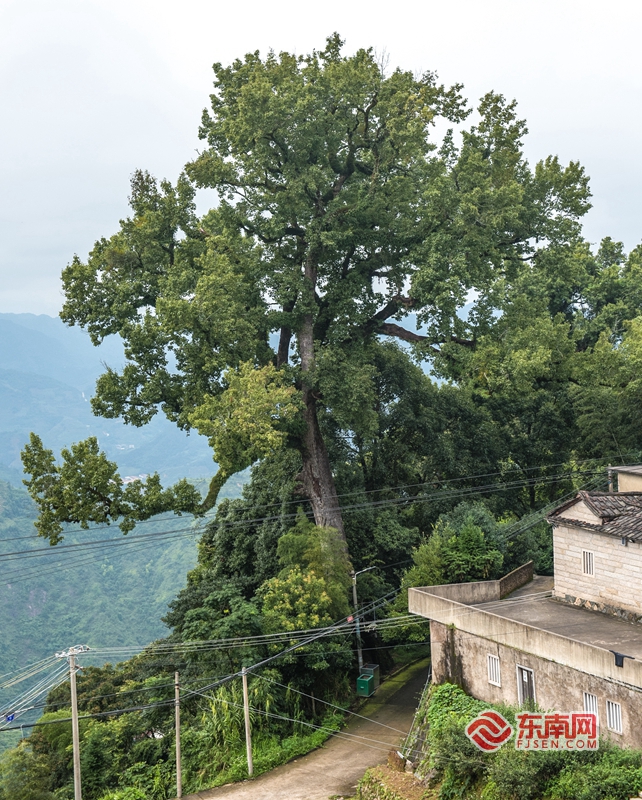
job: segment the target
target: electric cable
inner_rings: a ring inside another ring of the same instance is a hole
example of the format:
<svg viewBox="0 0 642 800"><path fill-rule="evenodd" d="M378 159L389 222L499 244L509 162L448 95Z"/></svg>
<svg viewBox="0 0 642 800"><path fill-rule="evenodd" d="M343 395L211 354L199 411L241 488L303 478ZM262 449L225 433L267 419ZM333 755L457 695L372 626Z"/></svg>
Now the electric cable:
<svg viewBox="0 0 642 800"><path fill-rule="evenodd" d="M175 688L175 682L171 681L166 683L140 687L101 695L92 695L88 697L80 696L78 702L86 704L95 701L112 697L120 697L129 694L148 691L154 691L165 688ZM31 706L30 709L38 709L60 707L66 707L70 704L66 701L48 702L35 706ZM82 685L79 681L78 689L79 695L81 695ZM221 676L208 676L208 679L217 679ZM187 683L181 682L181 687L187 686Z"/></svg>
<svg viewBox="0 0 642 800"><path fill-rule="evenodd" d="M258 709L254 707L250 707L250 711L263 716L290 722L323 731L333 736L349 741L360 740L356 743L371 747L373 749L389 751L392 745L390 742L385 742L368 737L365 737L342 730L337 730L309 722L301 719L297 719L283 715L276 714ZM244 706L233 702L224 698L215 697L211 697L201 692L193 692L209 700L215 702L220 702L243 710ZM367 721L372 722L370 718L364 717ZM400 731L401 735L405 735L403 731ZM366 744L366 742L373 743L375 744ZM384 745L383 748L378 745Z"/></svg>
<svg viewBox="0 0 642 800"><path fill-rule="evenodd" d="M523 468L516 465L495 472L477 473L444 480L433 480L412 484L405 484L394 487L385 487L368 490L364 489L338 494L337 498L365 495L388 491L392 492L425 486L433 486L437 483L442 486L478 478L502 476L514 471L524 473L549 469L565 466L569 462L559 462L555 464L549 464ZM248 509L262 508L298 504L310 501L306 498L253 505ZM86 529L77 529L68 532L82 533L103 530L113 529L113 525L99 525ZM577 465L603 462L608 460L612 457L600 457L587 459L572 462ZM144 520L137 521L136 525L160 521L160 517L154 517ZM42 538L35 534L30 537L16 537L12 539L0 539L0 543L25 538ZM639 450L621 454L621 458L631 455L639 458ZM214 518L216 512L211 515L208 513L196 519L202 520ZM574 473L581 474L582 470L575 470ZM173 518L168 515L167 519Z"/></svg>
<svg viewBox="0 0 642 800"><path fill-rule="evenodd" d="M23 570L3 571L3 581L14 583L25 580L31 577L54 573L68 569L99 563L109 557L113 559L123 555L128 555L133 552L139 552L146 549L161 547L166 542L136 542L127 552L119 553L105 553L100 548L98 552L88 556L83 554L78 558L69 560L66 554L60 554L60 561L49 559L45 568L40 568L36 565L28 567Z"/></svg>
<svg viewBox="0 0 642 800"><path fill-rule="evenodd" d="M9 678L0 684L0 689L7 688L23 680L36 674L52 665L56 660L55 656L49 656L41 660L1 675L0 679Z"/></svg>
<svg viewBox="0 0 642 800"><path fill-rule="evenodd" d="M515 523L504 534L506 539L513 538L527 530L542 519L547 513L562 502L564 498L560 498L534 514L522 519ZM62 562L64 566L57 566L50 570L45 570L39 569L34 572L15 572L4 573L5 579L8 578L14 582L18 579L24 580L50 572L74 568L87 564L95 563L97 559L93 555L92 557L69 562ZM185 530L189 530L188 536L200 534L201 530L191 527L188 529L177 529L180 531ZM413 559L407 559L396 564L383 566L376 565L378 569L382 569L394 566L398 564L409 563ZM578 491L590 485L591 480L581 486L565 497L571 497ZM107 541L113 541L117 544L122 544L126 542L119 538ZM134 548L128 552L132 552L136 549L145 549L141 544L140 547ZM527 525L522 525L524 519L527 519ZM53 551L46 549L47 555ZM155 546L156 542L152 542L150 546ZM131 543L134 540L130 539L127 543ZM140 539L147 538L146 536L141 536ZM176 538L178 537L168 537L168 539ZM598 477L598 482L601 482Z"/></svg>
<svg viewBox="0 0 642 800"><path fill-rule="evenodd" d="M53 674L46 677L33 687L14 699L9 703L5 703L0 709L0 717L5 717L5 722L0 722L0 730L17 717L33 709L33 705L38 698L47 694L67 679L68 671L66 665L62 664L59 669L54 671Z"/></svg>
<svg viewBox="0 0 642 800"><path fill-rule="evenodd" d="M278 644L296 639L303 641L315 633L324 631L323 636L352 636L356 631L356 623L341 621L336 627L307 629L281 632L271 634L210 640L193 640L156 645L147 645L148 651L151 655L163 653L169 655L179 651L186 654L200 653L239 648L245 646L264 646ZM415 614L407 614L402 616L387 617L376 620L360 622L361 632L383 631L398 628L404 628L417 624L426 624L427 620ZM550 590L543 591L504 600L486 601L490 604L506 606L522 605L550 598ZM124 646L111 648L92 648L91 652L97 655L124 655L135 650L139 652L145 648ZM364 606L358 610L360 618L371 612L372 608ZM478 604L462 613L467 614L475 613L475 609L484 604Z"/></svg>
<svg viewBox="0 0 642 800"><path fill-rule="evenodd" d="M314 701L330 707L347 714L363 719L404 735L403 731L357 713L318 698L294 688L294 687L285 685L261 675L251 672L250 674L259 679L270 683L313 700Z"/></svg>
<svg viewBox="0 0 642 800"><path fill-rule="evenodd" d="M393 498L372 503L356 504L349 505L335 509L343 512L353 510L399 504L432 501L443 497L456 499L462 494L484 493L529 485L533 483L548 483L553 482L576 475L602 475L602 471L591 473L579 470L570 470L563 473L541 477L527 478L516 481L486 484L475 486L453 491L445 490L439 491L426 495L412 495L407 497ZM295 517L295 514L260 517L247 520L221 521L217 524L228 527L272 521ZM165 536L169 534L190 531L195 534L202 528L192 525L186 527L135 536L129 536L126 541L131 541L145 537ZM97 545L121 540L120 536L107 539L90 542L73 543L68 545L54 545L58 549L66 549ZM10 556L35 553L33 551L15 551L17 552L0 554L0 560ZM109 526L97 526L87 530L91 531L114 528ZM51 552L50 548L41 548L38 552ZM160 521L155 518L140 522ZM471 479L475 476L468 477L456 480ZM200 523L203 518L196 518Z"/></svg>
<svg viewBox="0 0 642 800"><path fill-rule="evenodd" d="M99 550L146 541L162 539L166 541L172 538L180 538L179 535L197 535L200 531L192 526L188 528L179 528L164 532L157 532L150 534L143 534L126 537L112 537L100 540L52 546L35 550L23 550L0 554L0 562L11 562L19 560L36 558L48 555L57 555L62 551L85 549ZM488 484L476 487L469 487L461 492L436 493L420 497L400 498L372 503L347 506L339 510L344 514L367 508L397 506L401 504L411 505L416 503L433 502L446 497L450 500L476 494L487 494L527 485L529 481L520 481L501 484ZM219 523L225 527L232 528L269 520L288 518L279 515L279 517L250 520L238 520L231 524ZM552 482L569 475L548 476L545 482ZM536 482L543 483L539 478Z"/></svg>

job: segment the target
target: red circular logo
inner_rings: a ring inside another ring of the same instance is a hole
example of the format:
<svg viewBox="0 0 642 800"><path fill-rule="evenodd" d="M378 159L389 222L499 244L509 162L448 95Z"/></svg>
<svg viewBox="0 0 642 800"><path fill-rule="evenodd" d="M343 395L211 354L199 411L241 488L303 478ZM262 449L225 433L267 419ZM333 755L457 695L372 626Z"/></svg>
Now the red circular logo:
<svg viewBox="0 0 642 800"><path fill-rule="evenodd" d="M465 730L467 737L481 750L487 752L495 752L512 736L513 729L506 719L500 714L493 710L487 710L482 712L472 721L468 725Z"/></svg>

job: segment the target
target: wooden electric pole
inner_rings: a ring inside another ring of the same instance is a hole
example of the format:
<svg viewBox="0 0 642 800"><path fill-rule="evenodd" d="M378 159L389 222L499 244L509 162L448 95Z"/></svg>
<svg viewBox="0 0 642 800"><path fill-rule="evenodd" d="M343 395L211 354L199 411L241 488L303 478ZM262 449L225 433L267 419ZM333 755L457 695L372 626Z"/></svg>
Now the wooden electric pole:
<svg viewBox="0 0 642 800"><path fill-rule="evenodd" d="M177 796L178 800L182 799L182 779L181 756L180 727L180 696L179 673L175 671L175 732L176 754L176 776Z"/></svg>
<svg viewBox="0 0 642 800"><path fill-rule="evenodd" d="M243 694L244 704L245 730L246 742L247 760L248 776L252 777L253 773L252 744L251 735L249 701L247 677L247 672L245 667L242 667L242 674Z"/></svg>
<svg viewBox="0 0 642 800"><path fill-rule="evenodd" d="M80 755L79 732L76 680L76 673L78 668L76 664L76 655L87 652L90 648L85 645L79 645L71 648L67 651L55 655L59 658L67 658L69 664L70 680L72 715L72 734L73 756L74 790L74 800L82 800Z"/></svg>

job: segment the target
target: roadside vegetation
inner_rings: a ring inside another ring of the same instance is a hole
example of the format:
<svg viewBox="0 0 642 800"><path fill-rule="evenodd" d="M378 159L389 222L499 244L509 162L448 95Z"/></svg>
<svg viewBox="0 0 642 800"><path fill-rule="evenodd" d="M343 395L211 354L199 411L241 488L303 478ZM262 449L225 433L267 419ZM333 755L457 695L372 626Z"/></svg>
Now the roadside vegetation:
<svg viewBox="0 0 642 800"><path fill-rule="evenodd" d="M357 794L359 800L461 800L477 798L481 800L628 800L642 789L642 751L622 750L606 738L601 738L599 750L590 752L554 751L531 753L516 750L511 740L495 754L482 753L465 735L464 728L478 713L490 705L468 696L458 687L450 683L430 688L423 698L413 736L406 748L408 756L414 763L419 780L407 781L407 787L395 777L394 767L372 771L362 781ZM495 707L514 726L517 709L501 705Z"/></svg>

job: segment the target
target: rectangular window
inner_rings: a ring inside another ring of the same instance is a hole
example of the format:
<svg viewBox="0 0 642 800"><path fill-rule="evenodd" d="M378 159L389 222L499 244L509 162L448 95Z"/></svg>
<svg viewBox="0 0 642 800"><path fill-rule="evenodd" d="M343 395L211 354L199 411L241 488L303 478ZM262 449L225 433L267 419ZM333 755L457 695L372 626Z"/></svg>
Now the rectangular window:
<svg viewBox="0 0 642 800"><path fill-rule="evenodd" d="M533 705L536 701L535 692L534 675L533 670L517 665L518 696L520 705Z"/></svg>
<svg viewBox="0 0 642 800"><path fill-rule="evenodd" d="M599 723L598 710L598 700L596 695L584 691L583 696L584 712L589 713L595 714Z"/></svg>
<svg viewBox="0 0 642 800"><path fill-rule="evenodd" d="M582 550L582 566L583 574L593 576L594 574L594 553L590 551Z"/></svg>
<svg viewBox="0 0 642 800"><path fill-rule="evenodd" d="M607 718L607 726L610 731L622 734L622 721L621 704L607 700L606 704Z"/></svg>
<svg viewBox="0 0 642 800"><path fill-rule="evenodd" d="M501 686L500 666L500 662L498 657L494 655L488 654L487 658L488 670L488 683L498 686Z"/></svg>

